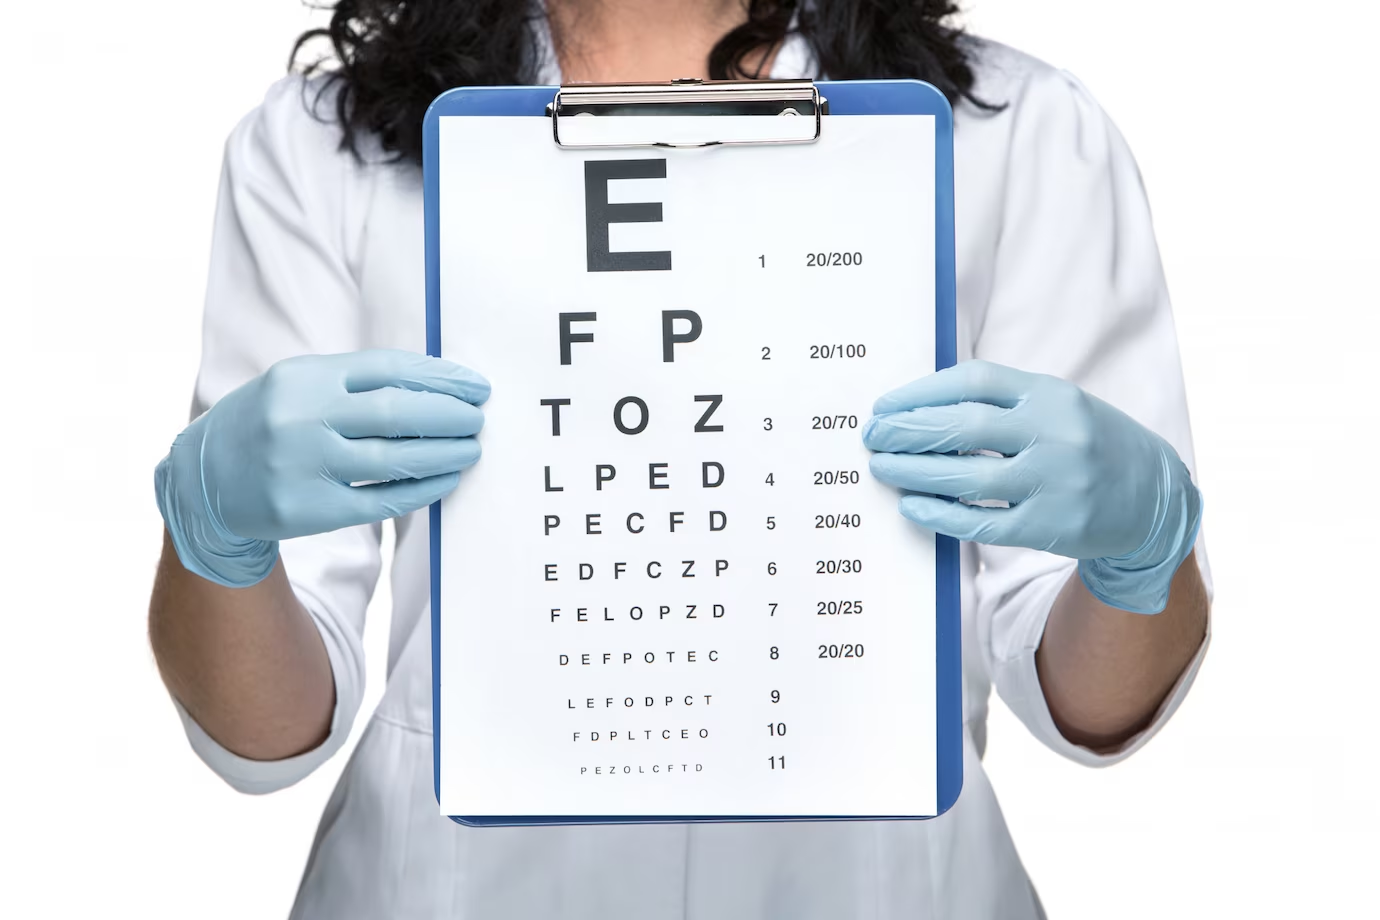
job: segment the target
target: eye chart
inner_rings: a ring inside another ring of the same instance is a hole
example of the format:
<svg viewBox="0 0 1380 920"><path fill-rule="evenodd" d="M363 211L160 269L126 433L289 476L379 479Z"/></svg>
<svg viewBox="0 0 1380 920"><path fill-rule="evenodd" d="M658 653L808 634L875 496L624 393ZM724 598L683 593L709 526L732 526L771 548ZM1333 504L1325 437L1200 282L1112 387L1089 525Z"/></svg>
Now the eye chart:
<svg viewBox="0 0 1380 920"><path fill-rule="evenodd" d="M899 517L896 491L871 478L861 434L877 395L936 369L936 116L923 114L825 116L815 143L696 148L563 148L552 142L551 118L468 115L435 119L437 179L430 211L440 355L485 373L492 383L479 463L433 514L437 713L437 787L441 813L504 821L929 816L940 813L940 662L936 636L937 539ZM658 131L701 130L709 118L658 116ZM581 119L587 135L618 121L619 131L638 119Z"/></svg>

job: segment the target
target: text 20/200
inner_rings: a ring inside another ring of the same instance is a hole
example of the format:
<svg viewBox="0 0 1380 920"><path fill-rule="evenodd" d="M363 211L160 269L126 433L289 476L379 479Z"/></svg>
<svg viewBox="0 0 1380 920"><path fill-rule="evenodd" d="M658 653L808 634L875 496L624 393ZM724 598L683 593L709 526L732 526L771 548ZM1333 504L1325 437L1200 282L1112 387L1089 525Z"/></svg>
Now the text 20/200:
<svg viewBox="0 0 1380 920"><path fill-rule="evenodd" d="M807 254L806 267L849 267L862 265L863 259L862 252L816 252Z"/></svg>

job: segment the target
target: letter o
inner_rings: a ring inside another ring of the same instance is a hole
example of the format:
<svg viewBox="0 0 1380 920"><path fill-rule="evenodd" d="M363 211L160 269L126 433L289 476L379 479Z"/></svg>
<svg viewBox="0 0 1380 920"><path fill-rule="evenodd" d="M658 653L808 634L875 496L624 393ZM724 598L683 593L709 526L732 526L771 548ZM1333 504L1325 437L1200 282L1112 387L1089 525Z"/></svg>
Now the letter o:
<svg viewBox="0 0 1380 920"><path fill-rule="evenodd" d="M640 398L633 396L627 396L617 402L613 411L614 422L619 431L626 435L636 435L641 433L647 426L649 419L649 411L646 403ZM630 404L636 405L640 413L640 419L637 425L631 428L624 425L622 417L624 408Z"/></svg>

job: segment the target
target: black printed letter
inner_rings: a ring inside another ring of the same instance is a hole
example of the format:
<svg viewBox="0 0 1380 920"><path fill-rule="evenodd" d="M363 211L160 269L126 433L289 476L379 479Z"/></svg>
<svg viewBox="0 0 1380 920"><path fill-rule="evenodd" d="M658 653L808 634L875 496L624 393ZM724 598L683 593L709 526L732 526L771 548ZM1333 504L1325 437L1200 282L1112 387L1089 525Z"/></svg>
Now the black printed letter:
<svg viewBox="0 0 1380 920"><path fill-rule="evenodd" d="M560 407L571 405L571 399L544 399L540 401L541 405L550 407L552 411L552 436L560 436Z"/></svg>
<svg viewBox="0 0 1380 920"><path fill-rule="evenodd" d="M708 425L708 421L724 400L722 395L696 395L695 402L710 402L709 406L695 426L694 431L698 433L705 432L722 432L724 429L722 425Z"/></svg>
<svg viewBox="0 0 1380 920"><path fill-rule="evenodd" d="M640 434L647 426L649 419L649 412L647 404L640 398L633 396L621 398L616 404L613 413L614 422L619 431L628 435ZM630 404L636 406L640 412L640 418L637 424L630 427L625 425L622 417L624 408Z"/></svg>
<svg viewBox="0 0 1380 920"><path fill-rule="evenodd" d="M666 310L662 314L663 363L674 362L674 348L676 344L683 344L696 341L701 335L703 328L701 319L696 312L688 310ZM677 334L674 330L675 320L683 320L689 323L689 328L684 334Z"/></svg>
<svg viewBox="0 0 1380 920"><path fill-rule="evenodd" d="M667 163L666 159L624 159L620 160L585 162L585 180L588 272L618 271L651 271L671 269L671 251L610 252L609 227L611 223L661 222L663 218L661 202L625 203L611 204L608 200L608 182L615 179L667 178Z"/></svg>
<svg viewBox="0 0 1380 920"><path fill-rule="evenodd" d="M571 343L590 343L594 341L593 333L572 333L571 324L577 322L595 322L598 315L594 312L577 312L575 313L559 313L560 363L564 365L571 365Z"/></svg>

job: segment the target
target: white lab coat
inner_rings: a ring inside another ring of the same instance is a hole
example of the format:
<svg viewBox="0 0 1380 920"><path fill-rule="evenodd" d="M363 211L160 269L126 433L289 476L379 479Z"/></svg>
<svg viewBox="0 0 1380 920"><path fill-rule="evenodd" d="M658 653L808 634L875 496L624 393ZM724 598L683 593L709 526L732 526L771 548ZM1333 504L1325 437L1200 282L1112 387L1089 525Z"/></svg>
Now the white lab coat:
<svg viewBox="0 0 1380 920"><path fill-rule="evenodd" d="M326 809L292 916L304 920L447 918L578 918L590 920L918 918L1024 920L1042 915L980 762L991 685L1036 738L1073 760L1096 767L1122 760L1154 734L1184 698L1206 648L1200 649L1149 728L1114 754L1096 754L1067 742L1052 723L1033 662L1052 600L1075 568L1072 560L1029 550L963 545L962 566L966 786L957 805L942 818L923 822L630 826L470 829L440 817L433 791L427 515L399 519L386 691ZM989 116L964 103L955 111L959 358L979 357L1068 379L1118 406L1169 440L1192 469L1190 435L1173 322L1144 192L1130 150L1100 108L1073 77L996 43L973 41L978 96L1007 108ZM308 116L301 79L278 83L228 140L215 230L195 412L286 356L387 347L425 351L421 171L404 165L361 165L340 150L338 128ZM182 712L193 749L229 784L246 792L267 793L295 783L330 757L345 740L360 706L364 683L362 618L380 572L380 525L286 541L281 548L292 585L320 629L334 673L337 701L330 736L320 748L283 762L250 762L223 749ZM781 50L774 76L813 75L808 53L798 40ZM902 381L877 380L878 393Z"/></svg>

